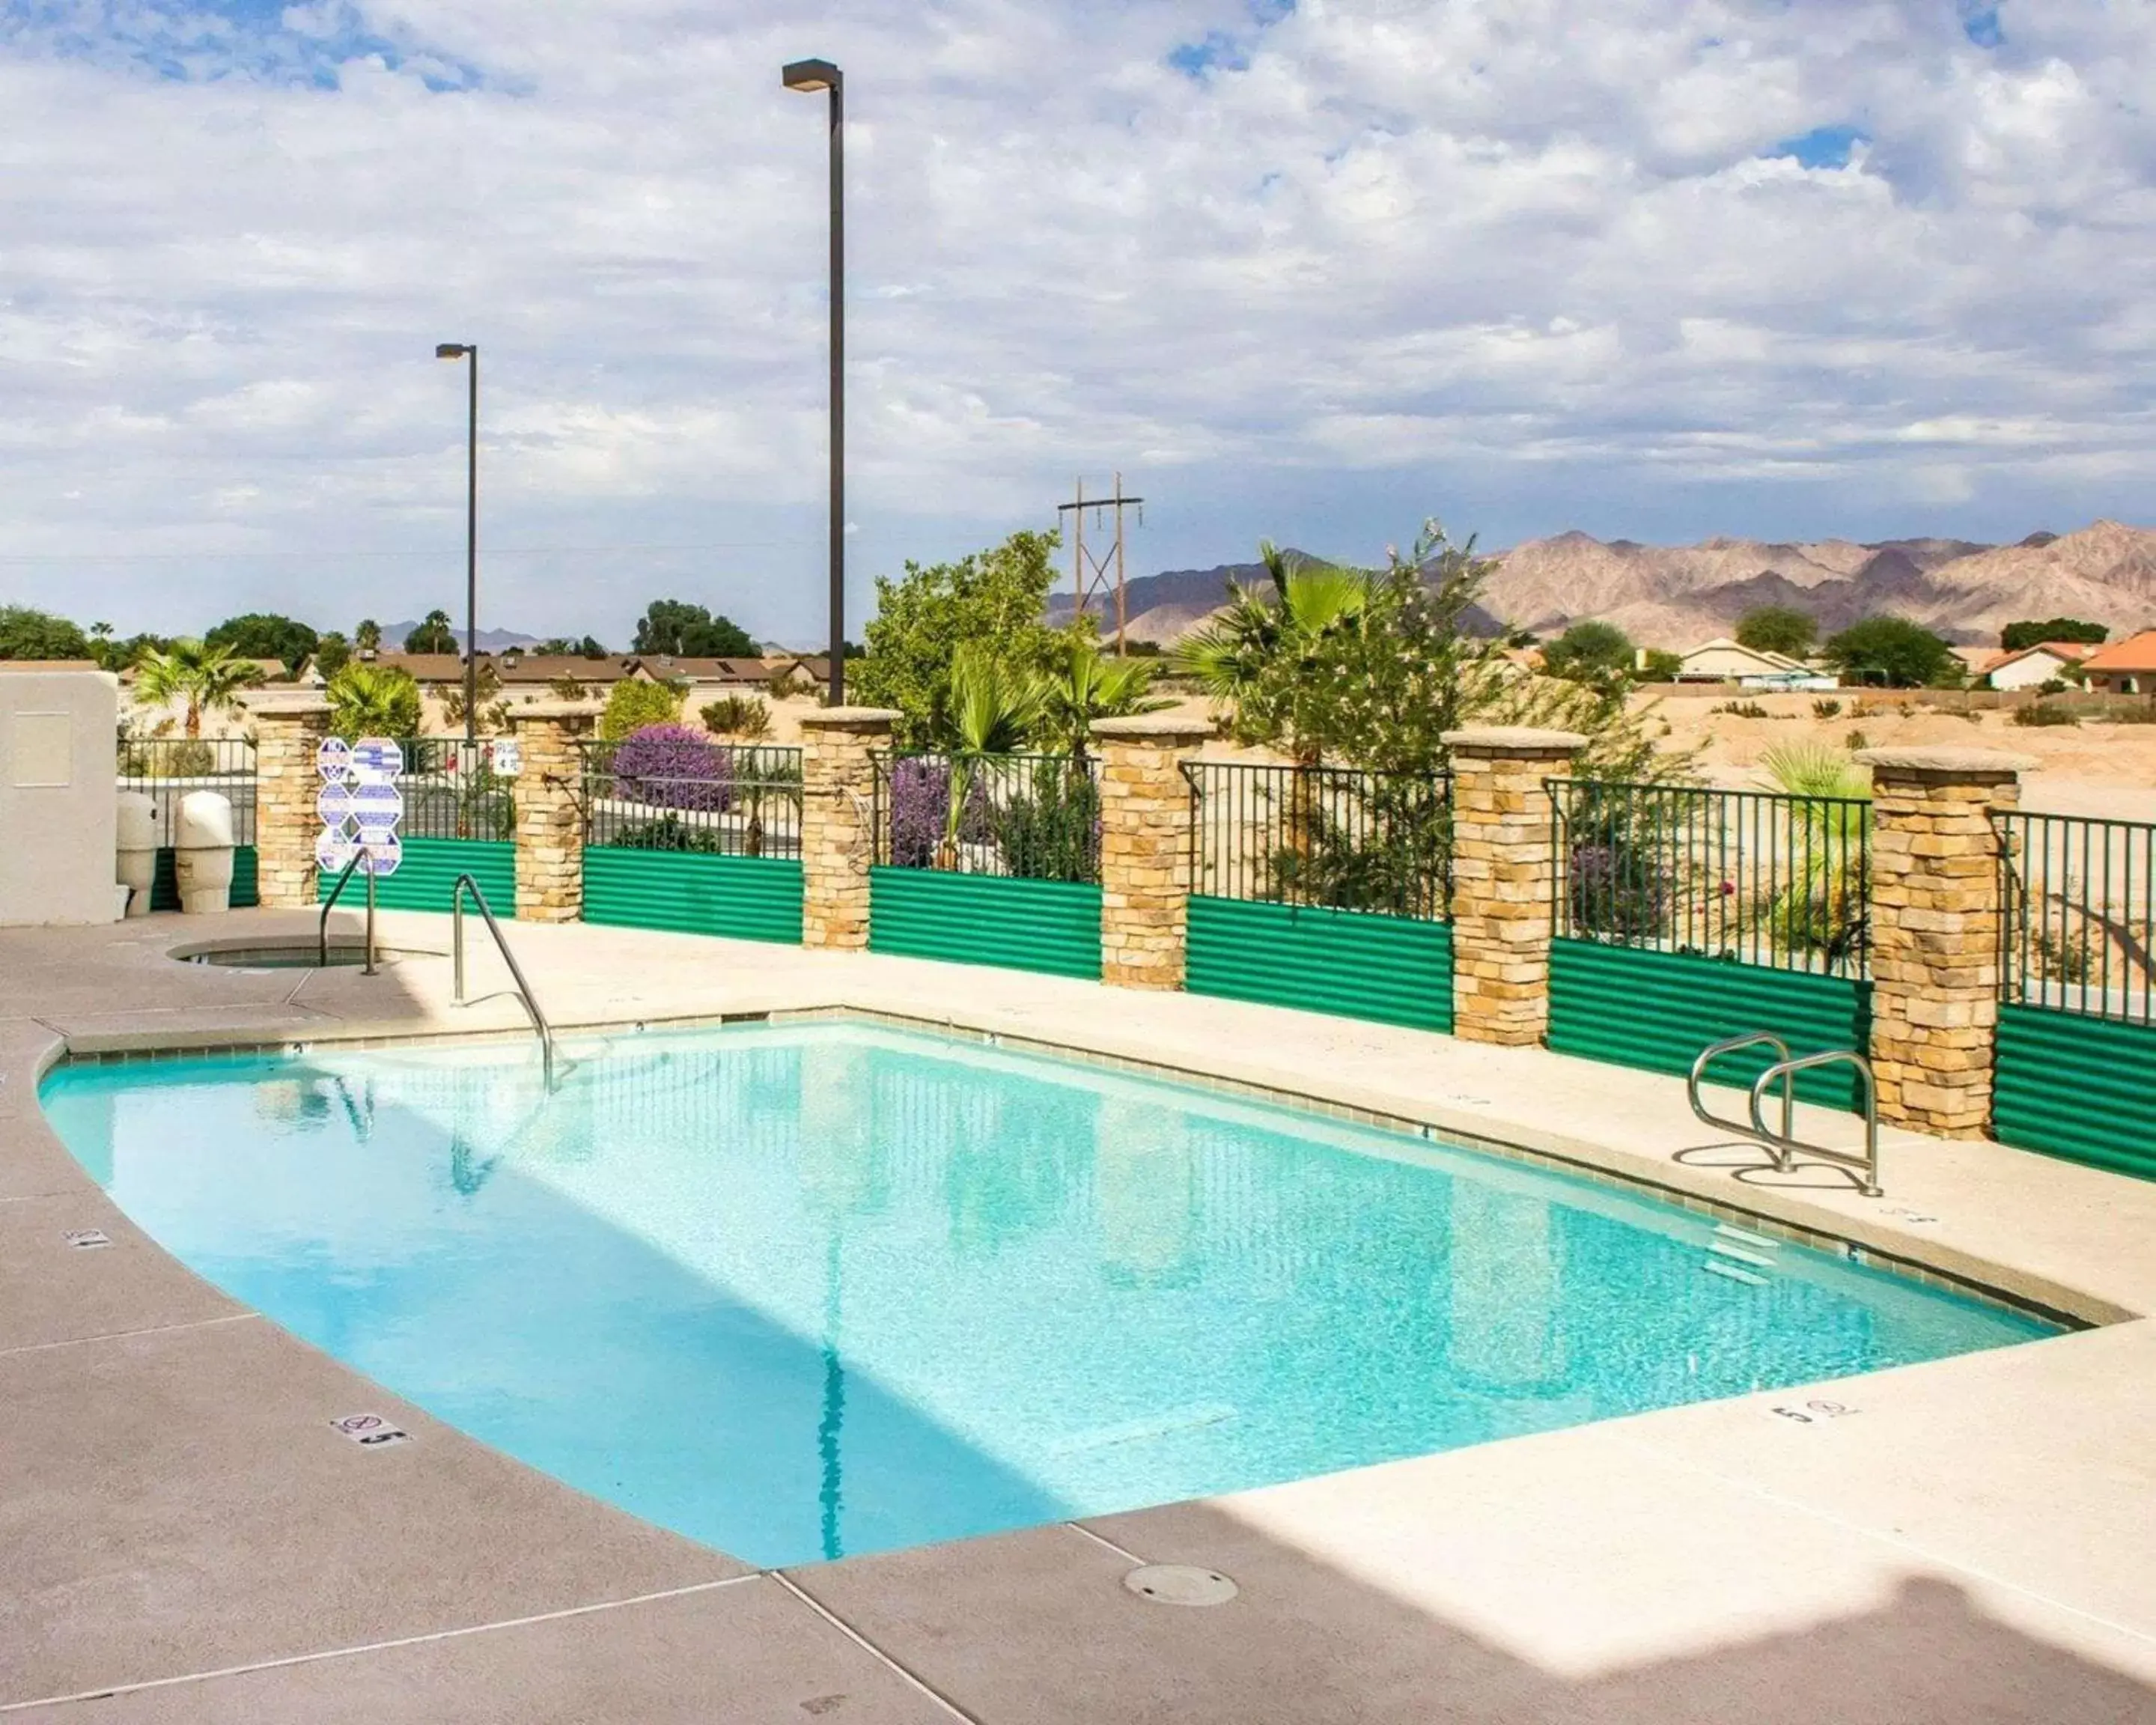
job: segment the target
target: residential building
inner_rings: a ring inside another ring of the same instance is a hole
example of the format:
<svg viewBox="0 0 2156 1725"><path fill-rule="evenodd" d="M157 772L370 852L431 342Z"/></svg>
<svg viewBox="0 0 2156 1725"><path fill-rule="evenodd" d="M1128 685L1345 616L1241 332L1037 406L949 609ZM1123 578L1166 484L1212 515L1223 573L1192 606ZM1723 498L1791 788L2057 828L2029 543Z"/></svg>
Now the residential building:
<svg viewBox="0 0 2156 1725"><path fill-rule="evenodd" d="M1838 685L1835 677L1784 655L1748 648L1731 638L1715 638L1681 654L1676 680L1681 682L1736 682L1743 688L1765 691L1800 691L1831 689Z"/></svg>
<svg viewBox="0 0 2156 1725"><path fill-rule="evenodd" d="M2012 652L1994 652L1979 665L1972 668L1972 675L1993 689L2007 691L2039 687L2047 682L2067 680L2067 675L2100 649L2096 644L2072 642L2043 642Z"/></svg>
<svg viewBox="0 0 2156 1725"><path fill-rule="evenodd" d="M2082 662L2081 669L2091 689L2113 694L2156 696L2156 629L2143 630L2127 639L2102 646Z"/></svg>

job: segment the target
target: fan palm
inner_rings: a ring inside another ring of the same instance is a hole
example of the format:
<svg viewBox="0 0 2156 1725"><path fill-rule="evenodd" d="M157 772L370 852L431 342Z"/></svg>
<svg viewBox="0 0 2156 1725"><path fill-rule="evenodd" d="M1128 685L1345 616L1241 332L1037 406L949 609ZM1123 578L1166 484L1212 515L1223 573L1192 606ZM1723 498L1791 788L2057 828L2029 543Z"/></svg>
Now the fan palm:
<svg viewBox="0 0 2156 1725"><path fill-rule="evenodd" d="M138 702L157 706L177 699L184 704L183 730L188 738L198 738L204 711L237 708L239 692L263 680L259 666L195 639L180 639L166 649L147 649L138 660L135 692Z"/></svg>
<svg viewBox="0 0 2156 1725"><path fill-rule="evenodd" d="M356 660L346 665L331 681L325 691L331 706L331 730L347 742L367 737L408 738L418 734L422 719L419 686L408 673L400 669Z"/></svg>
<svg viewBox="0 0 2156 1725"><path fill-rule="evenodd" d="M1801 742L1763 750L1759 763L1780 790L1792 798L1791 860L1795 879L1774 896L1766 911L1774 932L1793 950L1820 949L1830 971L1840 969L1856 948L1866 925L1866 897L1861 870L1865 836L1871 818L1871 788L1865 772L1851 757L1825 744Z"/></svg>
<svg viewBox="0 0 2156 1725"><path fill-rule="evenodd" d="M1086 756L1092 722L1099 719L1125 716L1161 710L1172 703L1148 694L1154 667L1146 661L1106 658L1093 640L1075 634L1068 641L1064 661L1043 682L1043 711L1038 726L1038 741L1077 758Z"/></svg>

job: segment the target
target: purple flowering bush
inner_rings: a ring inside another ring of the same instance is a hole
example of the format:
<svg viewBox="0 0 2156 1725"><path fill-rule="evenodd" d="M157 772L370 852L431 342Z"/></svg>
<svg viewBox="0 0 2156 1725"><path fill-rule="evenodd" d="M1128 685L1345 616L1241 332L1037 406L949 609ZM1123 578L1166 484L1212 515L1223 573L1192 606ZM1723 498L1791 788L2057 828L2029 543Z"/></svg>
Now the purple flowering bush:
<svg viewBox="0 0 2156 1725"><path fill-rule="evenodd" d="M701 812L723 812L732 801L733 774L731 751L713 743L703 732L680 724L663 723L640 727L615 746L611 763L615 796L649 806Z"/></svg>
<svg viewBox="0 0 2156 1725"><path fill-rule="evenodd" d="M948 760L933 757L907 757L893 761L889 778L889 862L896 867L934 868L951 824L952 770ZM995 837L994 810L986 780L976 771L967 785L956 836L961 845L978 845L991 843Z"/></svg>

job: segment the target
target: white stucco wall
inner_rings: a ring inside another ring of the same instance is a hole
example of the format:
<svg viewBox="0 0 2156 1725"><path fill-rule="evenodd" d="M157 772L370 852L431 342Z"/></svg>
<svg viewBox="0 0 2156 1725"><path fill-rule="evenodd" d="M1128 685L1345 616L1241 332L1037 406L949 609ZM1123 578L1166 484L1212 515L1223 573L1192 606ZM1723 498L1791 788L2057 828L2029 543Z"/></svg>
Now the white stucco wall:
<svg viewBox="0 0 2156 1725"><path fill-rule="evenodd" d="M116 921L117 679L93 670L11 672L0 662L0 926L101 923Z"/></svg>
<svg viewBox="0 0 2156 1725"><path fill-rule="evenodd" d="M1994 689L2010 690L2038 686L2046 681L2061 677L2066 667L2065 662L2042 650L2030 652L2010 664L1994 669L1989 675L1989 681Z"/></svg>

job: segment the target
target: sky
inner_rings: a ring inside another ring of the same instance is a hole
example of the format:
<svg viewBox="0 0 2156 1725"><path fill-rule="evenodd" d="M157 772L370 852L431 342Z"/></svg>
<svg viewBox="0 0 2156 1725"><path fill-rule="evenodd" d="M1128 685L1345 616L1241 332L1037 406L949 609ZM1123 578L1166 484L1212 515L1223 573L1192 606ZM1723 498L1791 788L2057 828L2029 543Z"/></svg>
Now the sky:
<svg viewBox="0 0 2156 1725"><path fill-rule="evenodd" d="M876 577L1052 525L1080 479L1144 495L1132 572L1247 559L1259 537L1372 561L1432 516L1491 547L1572 528L1653 542L1937 533L2003 540L2107 516L2148 521L2156 404L2156 0L0 0L0 599L163 632L272 608L327 628L463 608L465 369L432 357L444 340L480 346L481 623L624 642L649 598L702 602L767 639L809 644L825 629L824 101L781 88L783 61L825 56L847 74L850 607L859 618Z"/></svg>

